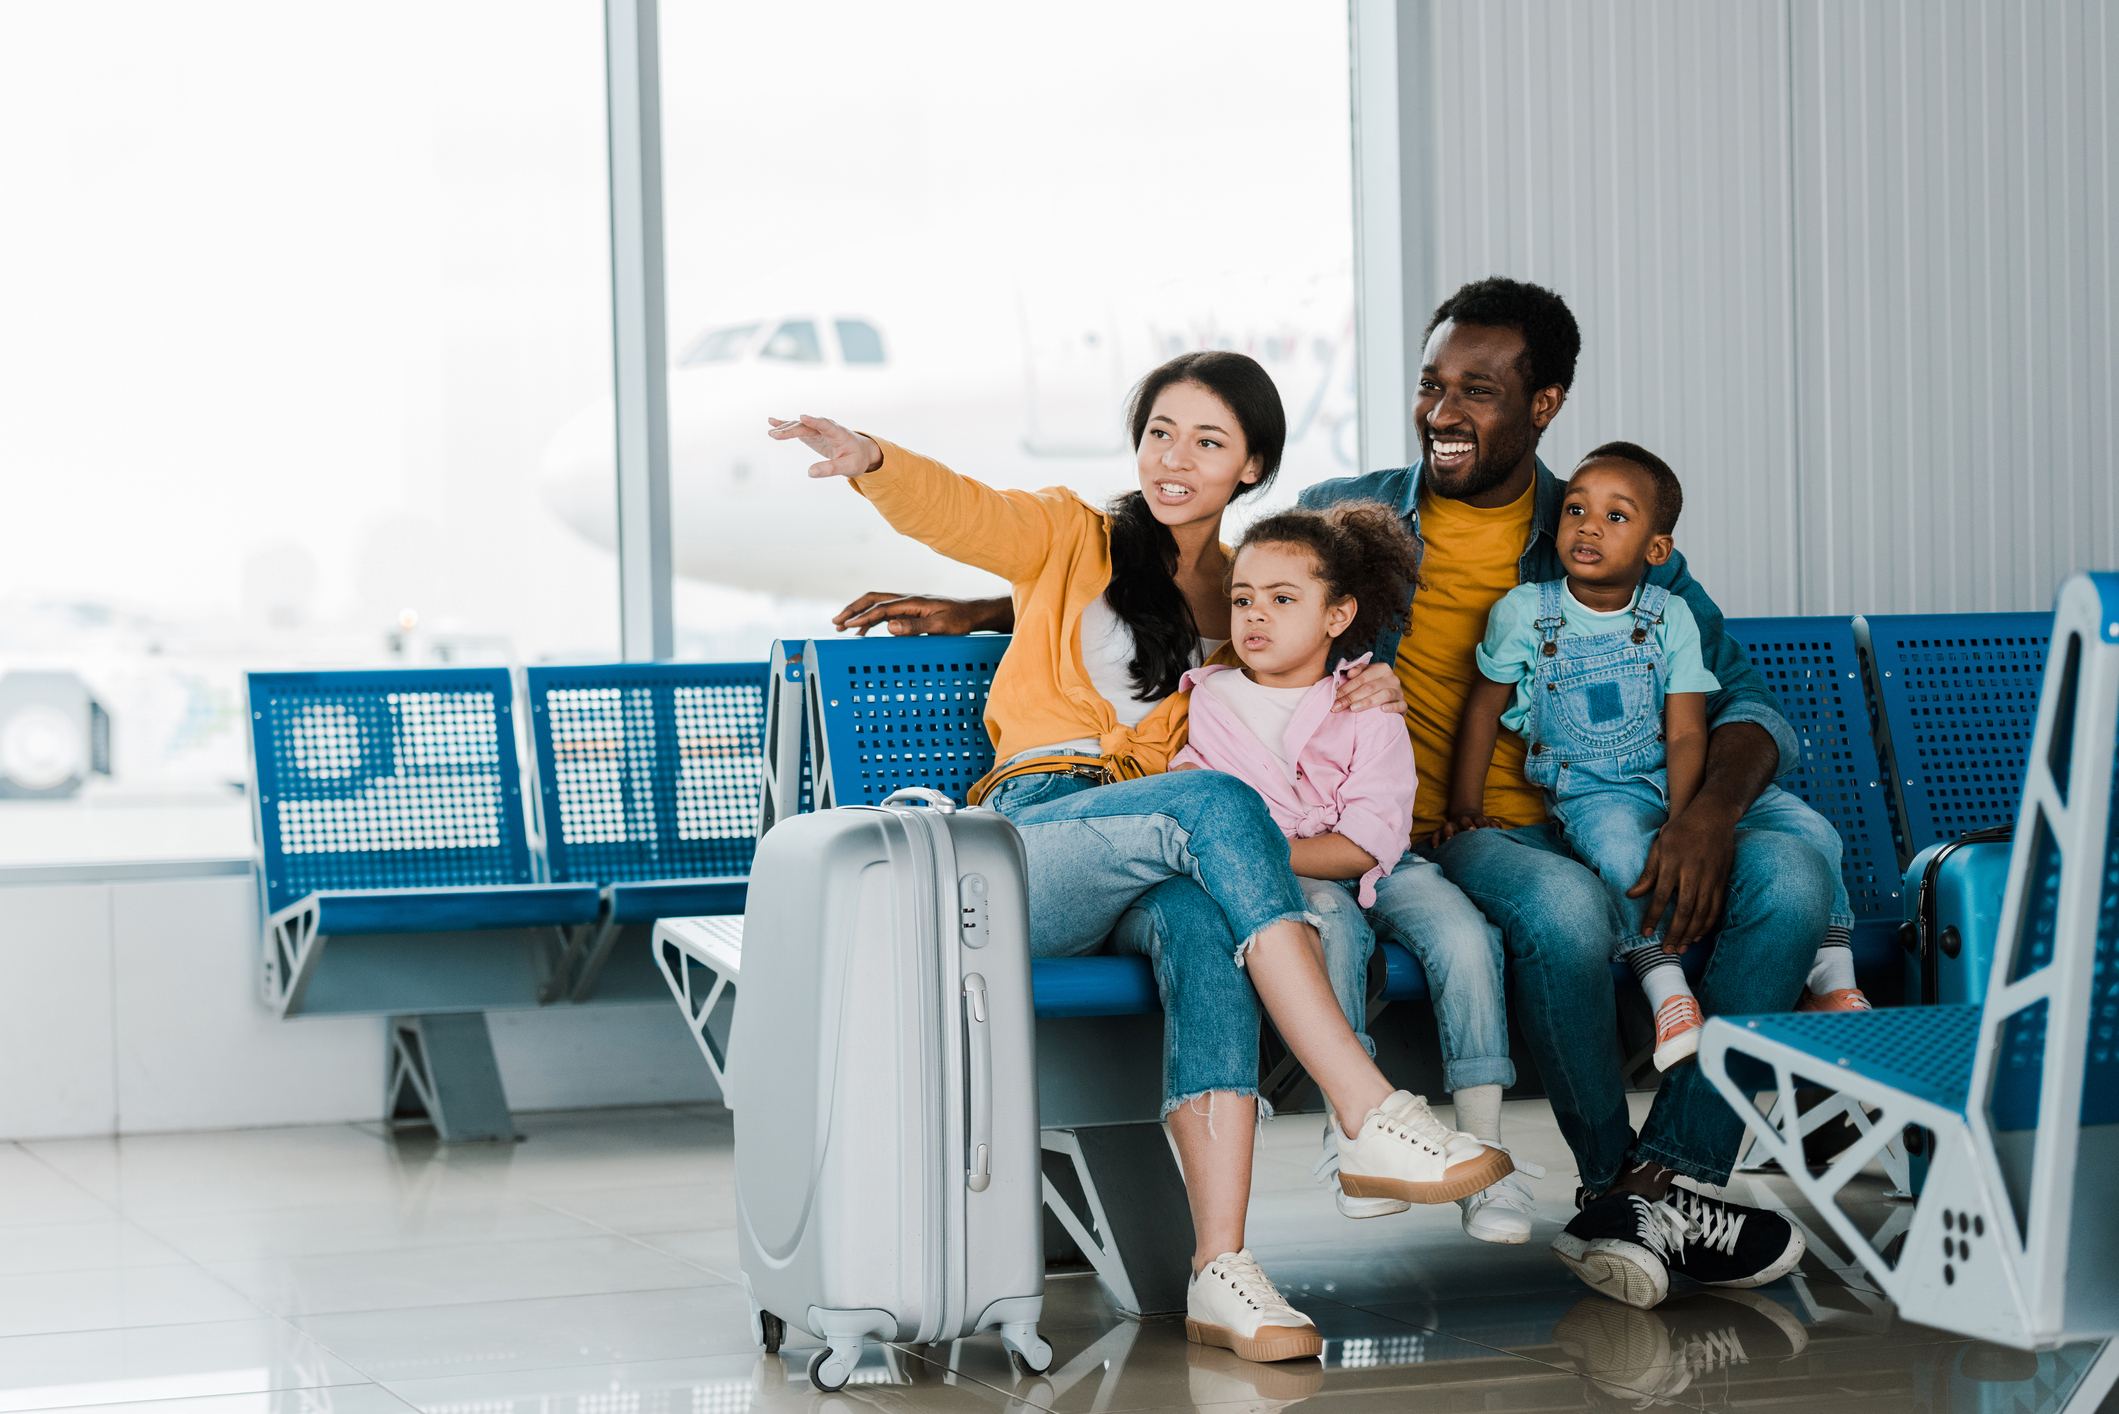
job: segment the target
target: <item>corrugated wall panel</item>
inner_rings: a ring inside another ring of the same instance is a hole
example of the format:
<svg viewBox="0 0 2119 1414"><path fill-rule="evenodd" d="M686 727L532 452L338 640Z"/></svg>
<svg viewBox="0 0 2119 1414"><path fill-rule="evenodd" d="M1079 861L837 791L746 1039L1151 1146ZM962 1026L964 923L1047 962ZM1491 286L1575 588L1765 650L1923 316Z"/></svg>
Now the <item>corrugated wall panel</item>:
<svg viewBox="0 0 2119 1414"><path fill-rule="evenodd" d="M1636 439L1667 455L1688 483L1680 545L1731 614L2039 609L2074 569L2119 565L2119 337L2112 314L2119 162L2119 7L2092 0L1784 0L1783 4L1648 0L1430 0L1417 9L1432 39L1420 69L1428 195L1405 200L1433 251L1432 268L1406 272L1431 303L1465 280L1502 272L1558 288L1581 319L1586 346L1574 393L1543 448L1556 470L1607 437Z"/></svg>
<svg viewBox="0 0 2119 1414"><path fill-rule="evenodd" d="M2111 444L2111 7L2071 0L2048 3L1866 3L1802 0L1794 6L1797 278L1806 612L1978 611L2044 608L2067 573L2119 563L2111 490L2119 474Z"/></svg>

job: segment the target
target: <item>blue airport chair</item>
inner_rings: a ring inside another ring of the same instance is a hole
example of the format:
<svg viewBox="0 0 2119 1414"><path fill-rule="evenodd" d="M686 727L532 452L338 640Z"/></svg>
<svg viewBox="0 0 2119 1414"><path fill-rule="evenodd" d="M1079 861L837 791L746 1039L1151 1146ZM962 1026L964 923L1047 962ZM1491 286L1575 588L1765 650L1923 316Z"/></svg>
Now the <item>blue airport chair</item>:
<svg viewBox="0 0 2119 1414"><path fill-rule="evenodd" d="M2119 574L2076 575L2062 586L2051 634L2057 647L2039 685L2025 766L2000 932L1985 1004L1854 1013L1712 1019L1698 1058L1706 1074L1908 1320L2032 1351L2088 1339L2107 1342L2070 1391L2068 1409L2093 1410L2119 1376L2119 1213L2103 1191L2119 1160ZM1936 1136L1931 1170L1900 1247L1880 1252L1839 1206L1836 1194L1906 1125L1922 1126ZM1821 1085L1881 1112L1876 1127L1817 1177L1807 1172L1798 1136L1767 1122L1731 1074L1733 1055L1766 1074L1789 1110L1794 1088ZM1934 746L1988 745L1992 734L1970 724L1937 730ZM1940 687L1915 690L1911 705L1948 708L1959 704Z"/></svg>
<svg viewBox="0 0 2119 1414"><path fill-rule="evenodd" d="M663 663L534 667L526 673L547 855L553 880L600 885L605 907L595 924L573 930L563 963L548 985L544 1000L650 998L661 991L646 948L619 946L629 929L639 933L661 917L741 913L760 811L768 669L765 663Z"/></svg>
<svg viewBox="0 0 2119 1414"><path fill-rule="evenodd" d="M897 790L916 785L938 790L960 801L994 765L994 748L982 718L994 673L1011 640L1007 635L973 635L960 637L912 636L810 641L804 654L810 736L814 751L814 787L816 808L878 803Z"/></svg>
<svg viewBox="0 0 2119 1414"><path fill-rule="evenodd" d="M2052 624L2051 614L1995 614L1860 616L1853 623L1874 712L1872 726L1888 784L1899 870L1903 871L1919 851L1975 829L2008 824L2015 819Z"/></svg>
<svg viewBox="0 0 2119 1414"><path fill-rule="evenodd" d="M448 1139L512 1136L483 1014L490 1007L533 1007L564 954L566 929L595 921L601 904L594 885L542 881L526 828L513 684L500 669L409 669L359 672L253 673L248 678L256 837L260 847L264 926L263 992L278 1016L394 1013L388 1114L417 1103Z"/></svg>
<svg viewBox="0 0 2119 1414"><path fill-rule="evenodd" d="M768 668L763 751L763 778L756 834L761 836L782 819L814 809L810 743L804 684L805 640L776 640Z"/></svg>

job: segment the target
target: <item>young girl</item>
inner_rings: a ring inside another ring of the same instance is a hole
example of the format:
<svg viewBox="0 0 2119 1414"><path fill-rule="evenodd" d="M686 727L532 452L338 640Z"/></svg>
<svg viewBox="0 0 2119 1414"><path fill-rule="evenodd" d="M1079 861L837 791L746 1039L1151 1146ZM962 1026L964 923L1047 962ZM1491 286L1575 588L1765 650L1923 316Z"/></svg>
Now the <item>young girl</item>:
<svg viewBox="0 0 2119 1414"><path fill-rule="evenodd" d="M1011 582L1016 629L988 696L986 719L1001 765L971 793L1015 822L1026 852L1033 956L1086 954L1114 945L1150 954L1165 1012L1164 1109L1180 1155L1196 1232L1187 1334L1262 1361L1319 1354L1316 1326L1277 1293L1243 1243L1256 1113L1258 1009L1261 1000L1307 1071L1353 1125L1342 1141L1342 1174L1389 1196L1420 1201L1507 1173L1508 1159L1444 1128L1413 1095L1393 1091L1346 1022L1318 955L1319 939L1288 863L1288 845L1254 791L1210 772L1165 773L1185 731L1187 700L1177 684L1228 636L1227 555L1217 535L1229 501L1270 484L1280 459L1286 422L1273 381L1253 359L1213 350L1176 357L1142 380L1129 411L1140 488L1104 509L1063 488L999 491L895 446L815 416L771 424L775 439L800 439L822 458L812 476L843 476L899 531ZM1346 706L1403 701L1389 667L1371 668L1347 685Z"/></svg>
<svg viewBox="0 0 2119 1414"><path fill-rule="evenodd" d="M1173 769L1205 768L1237 776L1259 793L1290 844L1291 864L1311 908L1323 919L1325 955L1342 1008L1357 1034L1365 1028L1367 958L1375 937L1360 912L1376 905L1378 883L1399 868L1424 864L1406 851L1418 782L1409 738L1399 717L1375 710L1334 715L1328 710L1339 684L1369 661L1342 656L1372 642L1392 608L1409 600L1420 553L1398 516L1380 503L1346 503L1324 512L1295 510L1264 518L1248 529L1233 558L1229 585L1232 643L1243 669L1210 663L1185 675L1192 697L1189 743L1173 760ZM1488 1187L1458 1196L1469 1234L1486 1241L1510 1243L1527 1240L1532 1199L1511 1174L1502 1174ZM1407 1210L1407 1201L1365 1194L1342 1176L1337 1205L1349 1217L1374 1217ZM1340 1127L1330 1122L1320 1169L1338 1169ZM1499 1151L1497 1084L1491 1132L1467 1133ZM1458 1038L1444 1027L1445 1062ZM1459 1095L1457 1124L1465 1125L1466 1097Z"/></svg>
<svg viewBox="0 0 2119 1414"><path fill-rule="evenodd" d="M1685 601L1643 581L1647 570L1670 559L1683 488L1666 462L1632 443L1609 443L1587 455L1566 487L1557 542L1565 579L1518 586L1494 606L1476 661L1483 679L1468 696L1453 765L1447 820L1437 838L1493 824L1481 811L1483 785L1500 726L1519 732L1529 743L1525 774L1543 790L1570 848L1603 877L1623 923L1618 956L1633 968L1656 1015L1655 1065L1663 1071L1695 1055L1704 1019L1676 955L1696 938L1664 938L1658 919L1651 928L1638 884L1659 829L1685 811L1702 784L1707 750L1706 696L1721 685L1703 663L1698 627ZM1854 983L1850 949L1851 910L1841 882L1802 1010L1863 1010L1869 1005ZM1797 834L1825 855L1838 882L1841 845L1835 829L1798 799L1769 785L1737 827Z"/></svg>

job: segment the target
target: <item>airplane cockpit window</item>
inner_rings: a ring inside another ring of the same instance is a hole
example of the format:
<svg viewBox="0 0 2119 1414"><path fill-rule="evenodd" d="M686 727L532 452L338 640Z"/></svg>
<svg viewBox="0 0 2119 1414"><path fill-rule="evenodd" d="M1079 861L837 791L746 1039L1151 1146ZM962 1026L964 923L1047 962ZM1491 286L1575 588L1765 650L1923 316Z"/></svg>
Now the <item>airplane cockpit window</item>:
<svg viewBox="0 0 2119 1414"><path fill-rule="evenodd" d="M871 324L863 320L839 319L834 322L843 360L848 365L880 365L887 362L881 332Z"/></svg>
<svg viewBox="0 0 2119 1414"><path fill-rule="evenodd" d="M678 365L684 367L738 360L761 327L758 322L709 330L699 337L679 358Z"/></svg>
<svg viewBox="0 0 2119 1414"><path fill-rule="evenodd" d="M783 321L758 353L761 358L795 362L816 363L823 361L822 346L815 323L807 319Z"/></svg>

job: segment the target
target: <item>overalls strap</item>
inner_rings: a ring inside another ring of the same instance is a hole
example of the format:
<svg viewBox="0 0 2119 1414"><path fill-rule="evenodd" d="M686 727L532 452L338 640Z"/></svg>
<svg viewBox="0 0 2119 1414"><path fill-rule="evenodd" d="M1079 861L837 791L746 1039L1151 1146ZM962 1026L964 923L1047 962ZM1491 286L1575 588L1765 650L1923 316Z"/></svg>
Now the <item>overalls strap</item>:
<svg viewBox="0 0 2119 1414"><path fill-rule="evenodd" d="M1541 653L1546 657L1554 657L1558 654L1557 641L1560 633L1565 624L1565 617L1561 602L1563 581L1551 580L1540 584L1539 617L1533 622L1542 639Z"/></svg>
<svg viewBox="0 0 2119 1414"><path fill-rule="evenodd" d="M1634 625L1630 640L1636 645L1645 644L1649 639L1653 628L1663 622L1663 610L1669 596L1668 590L1662 586L1646 585L1641 591L1633 613Z"/></svg>

